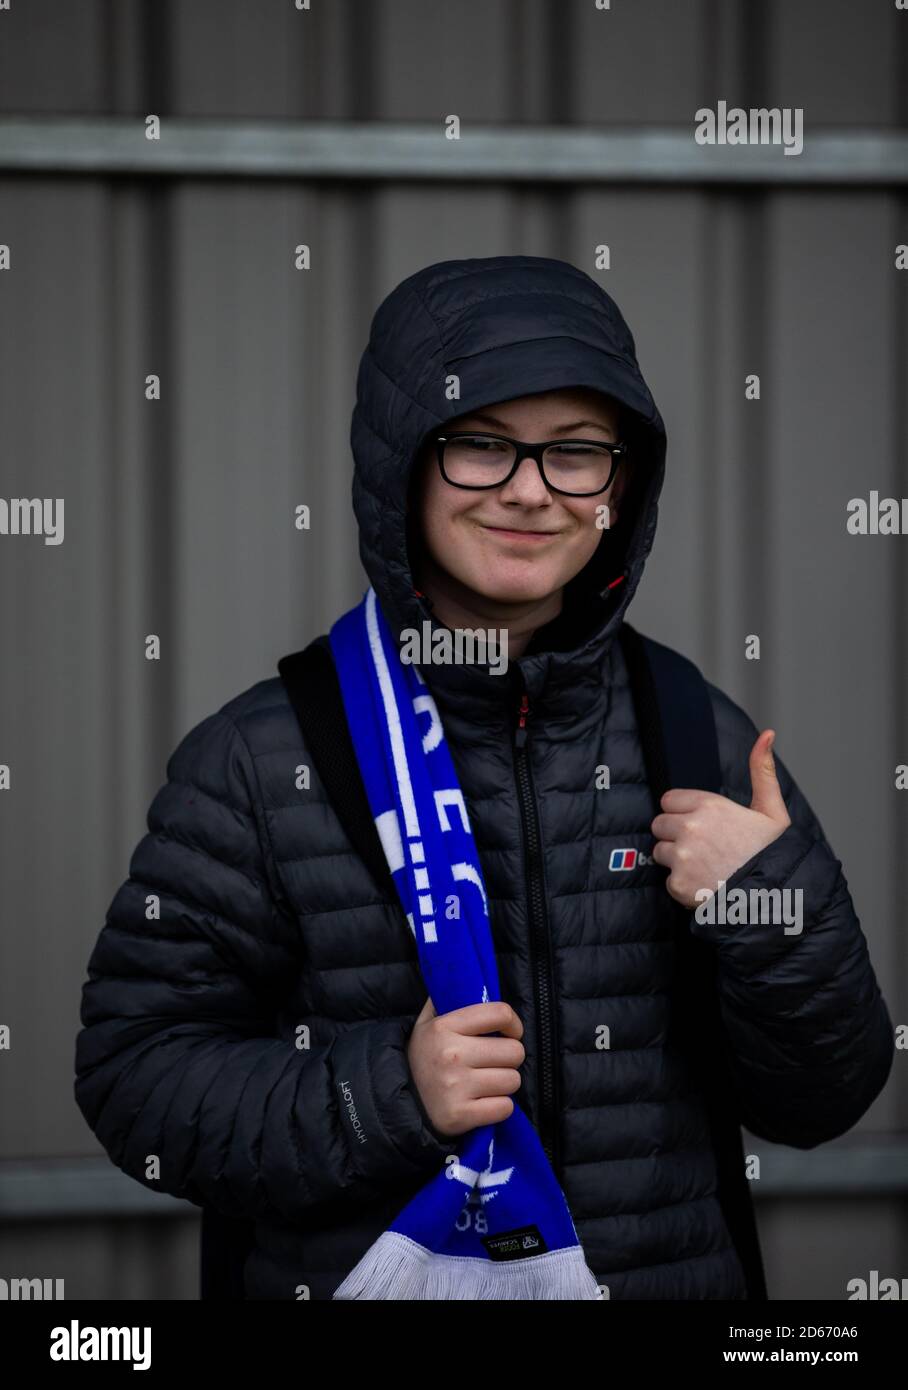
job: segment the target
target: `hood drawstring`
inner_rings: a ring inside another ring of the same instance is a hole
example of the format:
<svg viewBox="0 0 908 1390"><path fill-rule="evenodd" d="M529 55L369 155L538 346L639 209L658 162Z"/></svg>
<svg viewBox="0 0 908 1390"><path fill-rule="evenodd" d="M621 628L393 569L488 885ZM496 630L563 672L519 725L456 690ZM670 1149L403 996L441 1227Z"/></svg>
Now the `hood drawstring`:
<svg viewBox="0 0 908 1390"><path fill-rule="evenodd" d="M626 571L614 579L601 590L599 592L600 599L606 600L612 590L626 580L627 576ZM414 586L411 593L417 598L423 601L427 609L430 613L434 613L434 606L432 602L424 593Z"/></svg>
<svg viewBox="0 0 908 1390"><path fill-rule="evenodd" d="M605 588L600 591L600 597L605 598L609 592L626 579L626 572L624 572L608 584Z"/></svg>

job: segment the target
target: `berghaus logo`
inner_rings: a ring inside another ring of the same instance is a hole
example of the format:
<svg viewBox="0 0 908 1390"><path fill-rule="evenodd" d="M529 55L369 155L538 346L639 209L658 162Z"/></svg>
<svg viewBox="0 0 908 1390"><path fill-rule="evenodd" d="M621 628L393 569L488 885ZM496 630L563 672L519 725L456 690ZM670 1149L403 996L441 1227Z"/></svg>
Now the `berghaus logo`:
<svg viewBox="0 0 908 1390"><path fill-rule="evenodd" d="M618 848L611 851L609 863L609 871L626 871L631 870L638 866L645 866L653 863L652 858L644 853L633 848Z"/></svg>

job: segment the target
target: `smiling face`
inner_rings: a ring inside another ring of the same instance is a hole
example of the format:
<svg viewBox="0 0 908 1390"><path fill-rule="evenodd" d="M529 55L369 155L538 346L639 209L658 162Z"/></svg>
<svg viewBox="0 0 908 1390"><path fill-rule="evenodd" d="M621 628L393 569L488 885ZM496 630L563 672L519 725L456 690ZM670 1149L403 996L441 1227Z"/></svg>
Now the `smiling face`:
<svg viewBox="0 0 908 1390"><path fill-rule="evenodd" d="M598 508L609 506L609 526L614 525L626 483L626 462L622 459L607 491L588 497L569 497L548 489L533 459L525 457L507 484L484 491L463 490L446 483L439 470L434 443L420 451L415 482L415 501L421 526L422 551L415 580L434 599L439 593L460 604L487 610L490 605L523 606L555 601L558 607L563 586L587 564L603 537L603 523ZM502 402L445 422L445 432L474 431L506 435L527 442L578 439L619 442L619 407L610 397L586 387L543 392Z"/></svg>

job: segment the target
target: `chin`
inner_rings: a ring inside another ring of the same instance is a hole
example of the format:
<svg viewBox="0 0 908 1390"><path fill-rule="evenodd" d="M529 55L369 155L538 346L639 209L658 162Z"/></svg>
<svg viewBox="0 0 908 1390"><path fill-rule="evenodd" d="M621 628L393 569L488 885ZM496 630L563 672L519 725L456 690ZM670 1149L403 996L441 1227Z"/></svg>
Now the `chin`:
<svg viewBox="0 0 908 1390"><path fill-rule="evenodd" d="M462 582L488 600L506 603L524 603L544 600L563 585L564 581L558 574L549 575L541 572L516 574L510 569L497 572L487 565L475 573L461 576Z"/></svg>

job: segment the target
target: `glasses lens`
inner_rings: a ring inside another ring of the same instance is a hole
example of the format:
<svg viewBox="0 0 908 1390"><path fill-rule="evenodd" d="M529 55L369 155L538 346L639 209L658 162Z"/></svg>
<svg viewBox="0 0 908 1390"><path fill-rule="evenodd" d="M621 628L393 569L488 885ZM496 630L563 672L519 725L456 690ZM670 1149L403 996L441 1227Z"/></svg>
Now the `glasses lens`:
<svg viewBox="0 0 908 1390"><path fill-rule="evenodd" d="M449 439L444 445L444 470L450 481L461 486L473 487L494 486L505 479L513 465L516 451L513 446L503 441L482 435L470 435Z"/></svg>
<svg viewBox="0 0 908 1390"><path fill-rule="evenodd" d="M579 495L598 492L606 487L612 472L613 462L611 452L604 447L582 442L566 441L561 444L552 445L543 453L545 477L554 488Z"/></svg>

